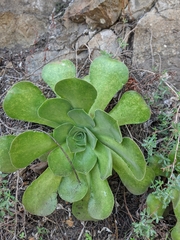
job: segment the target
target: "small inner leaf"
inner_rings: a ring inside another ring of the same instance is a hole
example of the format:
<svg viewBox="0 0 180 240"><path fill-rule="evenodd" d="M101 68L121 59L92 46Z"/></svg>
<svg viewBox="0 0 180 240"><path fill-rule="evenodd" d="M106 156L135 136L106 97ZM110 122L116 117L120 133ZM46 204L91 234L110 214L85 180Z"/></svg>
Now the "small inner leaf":
<svg viewBox="0 0 180 240"><path fill-rule="evenodd" d="M80 152L85 150L86 145L87 141L87 137L85 129L77 127L74 126L69 132L68 136L67 137L67 143L71 151L71 152L75 153Z"/></svg>
<svg viewBox="0 0 180 240"><path fill-rule="evenodd" d="M87 135L87 139L88 145L92 148L90 149L95 149L97 141L97 139L95 135L87 128L85 128Z"/></svg>
<svg viewBox="0 0 180 240"><path fill-rule="evenodd" d="M65 142L70 130L73 128L73 125L69 123L67 123L60 125L60 126L55 129L54 128L53 135L54 139L60 144L63 144Z"/></svg>

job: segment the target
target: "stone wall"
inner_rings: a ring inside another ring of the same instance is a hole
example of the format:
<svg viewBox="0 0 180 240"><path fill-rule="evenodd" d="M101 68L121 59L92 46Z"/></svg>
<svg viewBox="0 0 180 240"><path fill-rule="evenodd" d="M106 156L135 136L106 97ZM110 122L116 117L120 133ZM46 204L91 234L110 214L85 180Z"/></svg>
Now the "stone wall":
<svg viewBox="0 0 180 240"><path fill-rule="evenodd" d="M73 59L84 59L90 56L92 58L96 57L101 50L106 51L117 57L121 57L123 45L130 44L134 47L131 57L133 68L156 71L160 73L166 70L173 73L177 76L175 81L176 85L180 86L180 26L179 18L180 10L180 0L151 0L147 1L143 0L76 0L72 1L68 0L54 0L50 1L38 0L1 0L0 5L0 49L6 48L13 49L27 48L41 40L41 37L48 34L48 40L46 42L46 50L42 49L27 58L26 65L26 69L29 74L44 63L56 57L60 59L66 58ZM36 76L40 77L38 71ZM67 6L65 13L63 12Z"/></svg>

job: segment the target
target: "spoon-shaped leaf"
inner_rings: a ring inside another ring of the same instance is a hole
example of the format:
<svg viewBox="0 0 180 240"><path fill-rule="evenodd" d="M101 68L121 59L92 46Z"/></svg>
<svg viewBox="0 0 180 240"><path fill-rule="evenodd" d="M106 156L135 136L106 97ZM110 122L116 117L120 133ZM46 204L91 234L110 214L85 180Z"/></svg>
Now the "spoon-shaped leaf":
<svg viewBox="0 0 180 240"><path fill-rule="evenodd" d="M112 211L114 204L114 198L112 192L110 188L107 180L103 180L101 179L99 169L97 163L90 173L90 191L91 196L89 200L88 207L88 211L91 217L95 219L101 220L107 218L112 212Z"/></svg>
<svg viewBox="0 0 180 240"><path fill-rule="evenodd" d="M74 64L69 60L62 60L61 62L57 61L55 62L51 62L45 65L42 70L42 77L45 82L50 86L53 91L55 91L54 90L56 83L63 79L70 78L71 78L75 77L76 73L76 69Z"/></svg>
<svg viewBox="0 0 180 240"><path fill-rule="evenodd" d="M134 177L135 178L139 180L143 179L146 171L146 163L143 155L140 149L136 143L131 139L127 137L124 137L122 143L120 144L115 141L113 142L103 142L103 144L107 146L122 159L123 162L124 160L125 165L129 170Z"/></svg>
<svg viewBox="0 0 180 240"><path fill-rule="evenodd" d="M31 185L25 190L22 201L27 211L33 214L40 216L45 216L50 214L56 209L57 203L57 191L61 180L61 176L55 176L49 168L47 168L37 179L33 181Z"/></svg>
<svg viewBox="0 0 180 240"><path fill-rule="evenodd" d="M15 119L22 120L30 122L34 122L46 125L53 127L57 127L57 124L47 120L39 117L37 111L40 106L46 99L45 97L40 90L40 89L30 82L26 81L22 81L15 84L13 86L8 92L4 100L3 105L4 110L8 116Z"/></svg>
<svg viewBox="0 0 180 240"><path fill-rule="evenodd" d="M52 150L53 149L58 146L56 144L48 134L42 132L28 131L17 136L13 141L11 145L10 151L10 155L12 162L13 165L18 168L24 168L37 158L41 156L45 153Z"/></svg>
<svg viewBox="0 0 180 240"><path fill-rule="evenodd" d="M128 77L129 73L128 69L124 63L118 60L112 58L108 56L103 55L99 57L98 57L91 63L90 67L89 76L91 84L96 88L98 94L96 100L91 109L90 112L93 115L96 109L99 109L104 110L110 101L114 96L123 86L128 80Z"/></svg>
<svg viewBox="0 0 180 240"><path fill-rule="evenodd" d="M6 173L10 173L16 171L17 169L14 165L13 167L10 157L9 152L11 144L15 137L16 136L10 135L6 136L4 136L0 137L0 171Z"/></svg>
<svg viewBox="0 0 180 240"><path fill-rule="evenodd" d="M87 181L85 175L73 172L68 176L63 178L59 187L58 192L60 197L64 200L70 202L75 202L81 200L86 194L88 190L88 186Z"/></svg>
<svg viewBox="0 0 180 240"><path fill-rule="evenodd" d="M64 99L56 98L54 99L48 99L45 101L43 103L38 110L38 113L40 117L56 123L59 125L64 123L71 122L72 122L71 118L69 118L67 114L72 108L71 104L67 101Z"/></svg>
<svg viewBox="0 0 180 240"><path fill-rule="evenodd" d="M122 158L113 152L112 151L113 161L113 167L114 169L118 174L125 187L129 190L132 194L137 195L143 194L148 188L151 184L155 177L155 175L152 169L147 167L146 166L145 172L143 169L143 173L144 177L140 179L138 177L138 172L141 176L140 170L135 173L137 174L133 174L131 170L126 162L124 162Z"/></svg>
<svg viewBox="0 0 180 240"><path fill-rule="evenodd" d="M122 96L120 100L117 104L110 112L110 116L117 120L119 126L129 124L135 124L142 123L146 121L150 118L151 113L150 109L140 94L135 91L126 91Z"/></svg>
<svg viewBox="0 0 180 240"><path fill-rule="evenodd" d="M69 79L65 79L61 81L56 84L55 89L56 93L61 97L69 101L73 107L73 108L77 108L84 109L84 111L88 112L90 108L93 104L96 98L97 94L97 92L95 88L89 83L83 80L76 78L71 78Z"/></svg>

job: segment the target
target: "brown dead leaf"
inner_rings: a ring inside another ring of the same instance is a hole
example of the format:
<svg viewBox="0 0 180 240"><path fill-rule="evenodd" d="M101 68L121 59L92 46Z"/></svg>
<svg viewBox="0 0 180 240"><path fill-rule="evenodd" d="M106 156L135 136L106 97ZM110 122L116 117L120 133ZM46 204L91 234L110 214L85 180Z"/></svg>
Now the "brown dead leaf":
<svg viewBox="0 0 180 240"><path fill-rule="evenodd" d="M67 220L66 221L66 225L67 223L68 227L73 227L74 225L74 223L71 218Z"/></svg>
<svg viewBox="0 0 180 240"><path fill-rule="evenodd" d="M42 162L38 163L34 165L33 165L29 168L34 171L36 173L41 174L47 167L47 162Z"/></svg>

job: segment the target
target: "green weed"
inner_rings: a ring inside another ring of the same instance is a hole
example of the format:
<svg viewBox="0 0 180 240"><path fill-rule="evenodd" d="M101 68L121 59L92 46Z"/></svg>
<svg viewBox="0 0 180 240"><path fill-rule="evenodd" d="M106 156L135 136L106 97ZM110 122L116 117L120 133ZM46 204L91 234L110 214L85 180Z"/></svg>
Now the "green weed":
<svg viewBox="0 0 180 240"><path fill-rule="evenodd" d="M3 220L6 214L12 216L15 214L11 211L11 207L14 207L15 201L15 197L11 195L11 192L9 188L8 187L8 180L6 180L6 178L7 174L2 174L0 171L0 177L1 181L0 186L1 186L0 191L0 221L4 221Z"/></svg>

